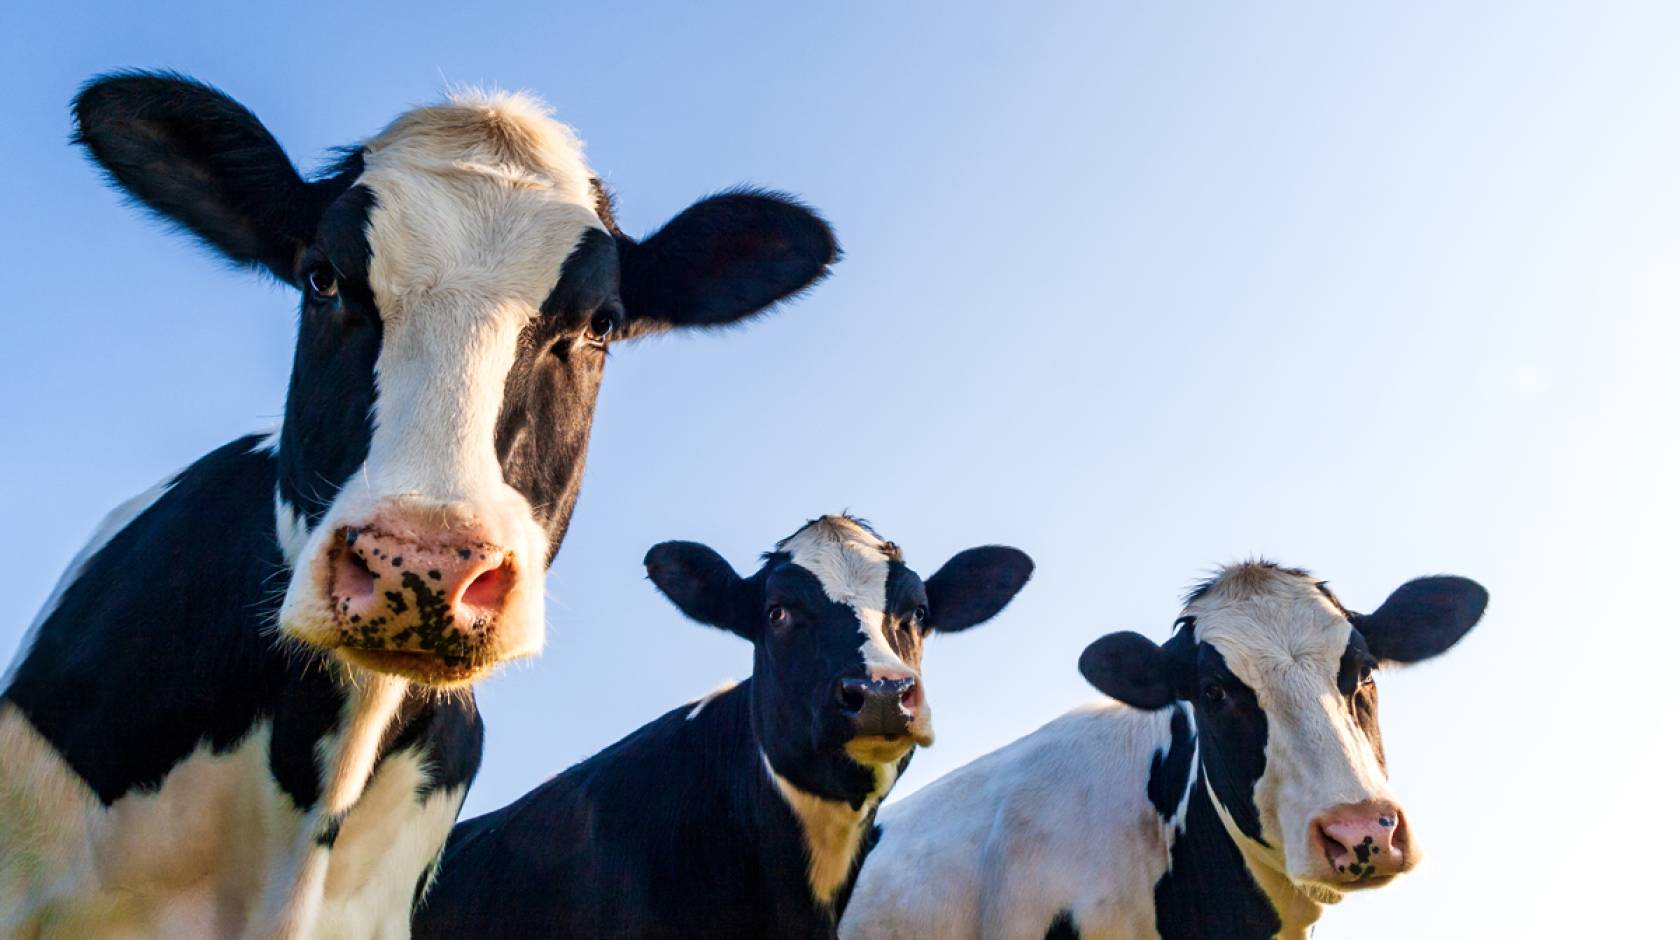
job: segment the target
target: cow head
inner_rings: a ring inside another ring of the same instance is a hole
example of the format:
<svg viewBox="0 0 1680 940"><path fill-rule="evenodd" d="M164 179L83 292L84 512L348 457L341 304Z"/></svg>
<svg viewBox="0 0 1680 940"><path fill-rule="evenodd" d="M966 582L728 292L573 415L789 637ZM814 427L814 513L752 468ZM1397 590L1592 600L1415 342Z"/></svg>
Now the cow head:
<svg viewBox="0 0 1680 940"><path fill-rule="evenodd" d="M1080 659L1081 672L1098 690L1135 707L1157 710L1182 700L1193 706L1200 770L1227 830L1249 856L1281 873L1310 896L1329 903L1347 890L1380 885L1415 866L1419 857L1411 824L1389 785L1377 716L1376 670L1381 664L1417 662L1443 653L1477 623L1486 605L1487 592L1473 581L1455 577L1424 577L1401 586L1371 615L1347 611L1325 585L1302 571L1260 562L1229 567L1196 589L1187 600L1173 637L1162 647L1135 633L1115 633L1091 643Z"/></svg>
<svg viewBox="0 0 1680 940"><path fill-rule="evenodd" d="M313 181L302 178L272 136L250 112L215 89L172 75L129 73L96 79L76 99L77 138L117 184L140 203L237 263L266 271L302 293L297 349L277 449L277 534L293 573L278 617L283 634L357 665L442 686L470 681L500 661L536 653L543 643L543 575L570 523L608 347L627 337L736 322L800 291L822 276L837 254L830 228L807 209L771 193L739 192L703 199L641 242L619 233L607 199L572 132L526 95L466 94L407 112Z"/></svg>
<svg viewBox="0 0 1680 940"><path fill-rule="evenodd" d="M922 644L932 632L957 632L990 619L1010 601L1031 575L1032 561L1017 549L993 546L961 551L925 582L903 562L899 549L850 516L830 515L812 521L776 545L753 576L742 578L713 549L691 542L666 542L652 548L645 561L651 581L690 618L737 634L755 644L752 701L754 731L773 771L803 792L828 799L847 799L875 790L880 770L897 764L915 745L933 742L932 716L920 675Z"/></svg>

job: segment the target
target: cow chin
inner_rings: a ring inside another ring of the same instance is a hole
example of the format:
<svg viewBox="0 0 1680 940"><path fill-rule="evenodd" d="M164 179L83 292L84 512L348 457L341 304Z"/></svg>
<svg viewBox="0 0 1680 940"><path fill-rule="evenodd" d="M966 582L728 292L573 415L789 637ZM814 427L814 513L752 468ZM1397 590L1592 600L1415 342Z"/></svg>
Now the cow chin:
<svg viewBox="0 0 1680 940"><path fill-rule="evenodd" d="M844 746L847 755L856 762L866 766L896 763L920 743L908 734L902 735L862 735L852 738Z"/></svg>

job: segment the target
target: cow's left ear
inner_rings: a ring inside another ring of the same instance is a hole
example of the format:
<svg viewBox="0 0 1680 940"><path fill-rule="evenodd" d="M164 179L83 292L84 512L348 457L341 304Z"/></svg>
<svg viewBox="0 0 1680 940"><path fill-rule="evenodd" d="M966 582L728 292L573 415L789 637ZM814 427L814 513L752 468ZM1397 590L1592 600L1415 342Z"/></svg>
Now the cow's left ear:
<svg viewBox="0 0 1680 940"><path fill-rule="evenodd" d="M811 210L785 195L756 191L736 191L700 200L640 243L620 235L621 298L627 314L626 336L633 337L676 328L714 326L740 321L798 293L825 276L840 252L832 229Z"/></svg>
<svg viewBox="0 0 1680 940"><path fill-rule="evenodd" d="M925 582L931 628L941 632L956 632L989 620L1003 609L1030 579L1034 566L1029 556L1017 549L1004 546L986 546L966 550L954 556Z"/></svg>
<svg viewBox="0 0 1680 940"><path fill-rule="evenodd" d="M738 575L725 559L708 546L694 542L670 541L653 546L644 558L644 565L655 586L687 616L702 623L732 632L752 640L757 619L748 613L749 604L743 604L749 582Z"/></svg>
<svg viewBox="0 0 1680 940"><path fill-rule="evenodd" d="M1451 576L1435 576L1415 579L1395 590L1376 611L1368 615L1352 614L1350 619L1363 635L1371 653L1382 662L1411 663L1431 658L1449 649L1480 620L1488 601L1488 593L1481 585L1469 579Z"/></svg>

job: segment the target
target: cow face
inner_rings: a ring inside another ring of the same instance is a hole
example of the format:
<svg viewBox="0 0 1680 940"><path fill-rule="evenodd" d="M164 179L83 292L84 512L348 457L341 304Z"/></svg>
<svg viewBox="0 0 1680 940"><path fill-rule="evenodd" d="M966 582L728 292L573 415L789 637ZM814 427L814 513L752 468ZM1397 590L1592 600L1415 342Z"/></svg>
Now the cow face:
<svg viewBox="0 0 1680 940"><path fill-rule="evenodd" d="M1376 668L1383 663L1410 663L1440 654L1462 637L1480 618L1488 596L1476 582L1454 577L1420 578L1401 587L1371 616L1348 612L1324 585L1303 572L1260 562L1228 567L1190 595L1172 639L1161 648L1136 633L1113 634L1094 642L1081 657L1081 672L1100 690L1133 706L1154 710L1182 700L1193 705L1201 772L1228 831L1251 859L1259 859L1320 901L1335 901L1343 891L1380 885L1416 865L1419 857L1412 827L1390 787L1377 719Z"/></svg>
<svg viewBox="0 0 1680 940"><path fill-rule="evenodd" d="M125 74L94 81L75 101L79 139L115 182L150 209L193 233L235 262L266 270L303 294L297 348L277 451L277 535L293 571L279 616L283 634L356 665L444 686L469 681L500 661L535 653L542 647L543 573L564 535L576 498L607 348L621 339L670 329L731 323L811 285L837 255L831 231L807 209L773 195L741 192L702 200L643 242L622 236L576 138L529 96L466 94L406 113L315 181L305 181L254 115L214 89L169 75Z"/></svg>
<svg viewBox="0 0 1680 940"><path fill-rule="evenodd" d="M1008 603L1029 578L1033 563L1017 549L993 546L962 551L925 582L903 562L899 548L849 516L823 516L778 543L752 577L742 578L709 547L684 541L656 545L645 559L651 581L689 617L743 636L754 644L753 713L756 733L773 771L807 793L836 800L873 789L877 770L895 765L915 745L933 742L932 716L920 673L922 645L932 632L956 632L990 619Z"/></svg>

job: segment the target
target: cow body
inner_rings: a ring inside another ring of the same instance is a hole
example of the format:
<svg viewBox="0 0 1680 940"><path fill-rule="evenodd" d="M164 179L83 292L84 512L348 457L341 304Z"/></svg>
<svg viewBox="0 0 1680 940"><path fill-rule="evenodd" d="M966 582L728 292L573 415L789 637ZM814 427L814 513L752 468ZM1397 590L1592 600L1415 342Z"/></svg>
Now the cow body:
<svg viewBox="0 0 1680 940"><path fill-rule="evenodd" d="M0 935L36 937L400 937L478 766L483 733L469 686L504 661L537 653L543 638L543 575L563 540L578 493L607 346L624 337L738 321L810 285L836 256L831 231L805 208L766 193L736 192L700 201L642 242L623 235L574 135L529 96L469 93L406 113L312 179L304 179L254 115L217 90L179 76L127 72L92 81L76 99L77 142L138 203L237 263L264 271L301 292L297 346L282 428L224 446L113 513L49 598L0 691Z"/></svg>
<svg viewBox="0 0 1680 940"><path fill-rule="evenodd" d="M499 811L462 823L451 836L434 884L416 913L418 937L832 937L871 836L874 812L909 760L913 745L932 741L931 718L920 682L921 645L928 632L962 630L992 617L1026 582L1032 563L1017 550L990 546L958 554L925 583L904 565L897 549L848 516L816 519L777 546L754 576L742 579L710 549L691 543L665 543L648 554L649 576L686 614L754 641L754 677L725 691L675 709Z"/></svg>
<svg viewBox="0 0 1680 940"><path fill-rule="evenodd" d="M1301 571L1252 562L1227 569L1191 596L1172 641L1160 648L1136 634L1115 634L1094 642L1080 661L1088 680L1120 701L1081 708L945 777L880 813L879 839L862 869L840 933L847 938L1220 938L1226 940L1305 937L1327 904L1354 890L1381 886L1417 863L1410 824L1387 786L1370 669L1378 662L1410 662L1440 653L1477 622L1486 592L1462 578L1419 579L1401 588L1372 616L1349 613L1324 587Z"/></svg>
<svg viewBox="0 0 1680 940"><path fill-rule="evenodd" d="M127 510L133 515L71 571L0 700L0 846L0 932L8 936L36 923L50 936L240 936L248 925L279 925L303 897L333 914L320 936L401 936L416 882L443 842L479 762L482 729L469 694L433 697L372 677L352 686L337 666L277 649L272 632L284 569L275 527L275 457L268 439L250 436L215 451ZM410 841L406 851L390 851L393 832Z"/></svg>

